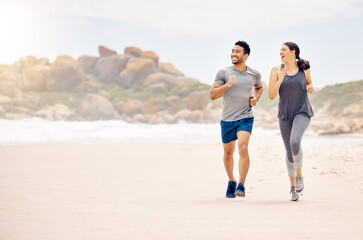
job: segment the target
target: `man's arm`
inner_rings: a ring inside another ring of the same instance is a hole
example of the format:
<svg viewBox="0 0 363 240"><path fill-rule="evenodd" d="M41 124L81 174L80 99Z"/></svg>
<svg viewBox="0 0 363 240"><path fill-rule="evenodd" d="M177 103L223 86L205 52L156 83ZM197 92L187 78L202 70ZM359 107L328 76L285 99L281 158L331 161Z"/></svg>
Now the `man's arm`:
<svg viewBox="0 0 363 240"><path fill-rule="evenodd" d="M260 98L263 92L263 88L262 84L256 87L254 87L254 92L252 96L250 98L250 105L252 106L256 106L256 105Z"/></svg>
<svg viewBox="0 0 363 240"><path fill-rule="evenodd" d="M223 95L236 81L236 76L231 76L226 84L222 85L217 84L213 84L210 90L210 96L211 100L215 100L223 96Z"/></svg>

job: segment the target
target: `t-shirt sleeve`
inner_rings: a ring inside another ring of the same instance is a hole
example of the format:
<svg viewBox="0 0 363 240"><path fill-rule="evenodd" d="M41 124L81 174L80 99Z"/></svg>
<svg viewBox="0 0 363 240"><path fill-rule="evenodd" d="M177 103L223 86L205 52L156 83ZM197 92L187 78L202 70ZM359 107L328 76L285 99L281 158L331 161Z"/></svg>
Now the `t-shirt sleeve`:
<svg viewBox="0 0 363 240"><path fill-rule="evenodd" d="M261 85L262 83L261 79L261 75L260 72L257 71L256 76L256 80L254 86L256 87Z"/></svg>
<svg viewBox="0 0 363 240"><path fill-rule="evenodd" d="M226 83L225 78L225 74L223 69L221 69L216 75L216 77L214 83L222 86L223 85Z"/></svg>

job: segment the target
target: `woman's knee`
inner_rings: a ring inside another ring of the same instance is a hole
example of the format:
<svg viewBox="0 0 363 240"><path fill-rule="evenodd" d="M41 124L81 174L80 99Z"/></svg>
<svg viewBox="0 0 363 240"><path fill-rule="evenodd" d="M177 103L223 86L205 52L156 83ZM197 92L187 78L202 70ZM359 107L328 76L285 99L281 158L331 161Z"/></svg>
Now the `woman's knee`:
<svg viewBox="0 0 363 240"><path fill-rule="evenodd" d="M301 143L300 139L291 139L290 146L291 146L291 150L293 155L297 155L299 153L300 149L300 141Z"/></svg>

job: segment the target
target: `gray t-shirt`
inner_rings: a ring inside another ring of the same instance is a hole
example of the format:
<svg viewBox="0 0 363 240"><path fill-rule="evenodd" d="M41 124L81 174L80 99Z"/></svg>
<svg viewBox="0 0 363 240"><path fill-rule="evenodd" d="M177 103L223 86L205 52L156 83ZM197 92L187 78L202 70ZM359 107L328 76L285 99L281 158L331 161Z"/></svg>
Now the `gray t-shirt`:
<svg viewBox="0 0 363 240"><path fill-rule="evenodd" d="M233 65L232 65L220 70L217 74L214 83L220 85L226 84L231 76L236 75L236 83L225 92L223 96L223 109L222 113L221 120L226 121L236 121L253 116L252 108L250 104L250 97L252 94L254 85L256 87L261 85L261 75L258 71L251 68L247 66L246 71L239 71L235 69Z"/></svg>

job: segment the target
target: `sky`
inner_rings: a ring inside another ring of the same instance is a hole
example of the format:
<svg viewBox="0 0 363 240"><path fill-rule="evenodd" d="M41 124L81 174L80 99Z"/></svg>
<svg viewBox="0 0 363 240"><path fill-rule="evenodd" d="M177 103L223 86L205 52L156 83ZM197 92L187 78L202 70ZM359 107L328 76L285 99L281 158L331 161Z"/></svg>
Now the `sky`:
<svg viewBox="0 0 363 240"><path fill-rule="evenodd" d="M102 45L123 54L125 47L135 46L145 51L149 50L158 53L160 62L170 62L186 76L195 78L206 84L212 84L218 70L231 64L230 53L236 41L241 40L247 41L251 48L251 53L247 61L247 65L261 72L263 81L268 83L271 67L280 64L279 52L283 43L289 41L296 42L300 48L300 57L310 62L313 85L318 88L330 85L363 79L363 65L361 59L363 55L363 0L274 0L151 0L102 0L0 0L0 64L12 64L19 59L28 55L49 58L51 63L60 55L68 55L76 59L83 55L98 56L98 46Z"/></svg>

